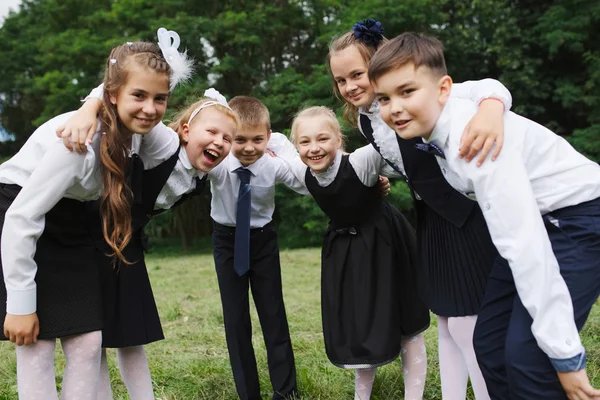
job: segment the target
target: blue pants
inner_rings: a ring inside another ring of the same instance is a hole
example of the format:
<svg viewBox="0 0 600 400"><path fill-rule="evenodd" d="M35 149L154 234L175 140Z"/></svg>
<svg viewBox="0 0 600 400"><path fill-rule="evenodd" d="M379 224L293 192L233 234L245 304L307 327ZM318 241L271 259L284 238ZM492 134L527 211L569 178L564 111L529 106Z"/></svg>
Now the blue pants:
<svg viewBox="0 0 600 400"><path fill-rule="evenodd" d="M474 348L491 398L495 400L541 399L550 400L567 400L566 395L547 356L538 346L531 331L532 318L521 302L516 290L512 274L507 262L498 257L492 270L474 333ZM559 264L561 274L569 290L572 300L577 328L581 330L593 305L600 293L600 198L582 204L557 210L543 217L553 250Z"/></svg>

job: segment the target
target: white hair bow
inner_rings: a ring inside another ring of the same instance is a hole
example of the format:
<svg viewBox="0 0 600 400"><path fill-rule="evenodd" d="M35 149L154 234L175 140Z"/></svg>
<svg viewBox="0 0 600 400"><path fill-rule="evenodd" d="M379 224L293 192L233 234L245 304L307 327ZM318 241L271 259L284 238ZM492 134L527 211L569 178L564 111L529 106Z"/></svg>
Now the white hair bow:
<svg viewBox="0 0 600 400"><path fill-rule="evenodd" d="M218 91L214 88L210 88L204 91L204 97L213 99L205 102L195 109L190 116L187 124L189 125L193 119L197 116L200 111L205 108L217 105L223 106L229 109L231 109L228 104L225 97Z"/></svg>
<svg viewBox="0 0 600 400"><path fill-rule="evenodd" d="M170 80L170 90L172 91L179 82L186 81L191 77L193 70L193 59L187 56L187 50L181 53L177 51L180 44L180 36L174 31L169 31L162 27L157 30L158 44L165 59L172 69Z"/></svg>

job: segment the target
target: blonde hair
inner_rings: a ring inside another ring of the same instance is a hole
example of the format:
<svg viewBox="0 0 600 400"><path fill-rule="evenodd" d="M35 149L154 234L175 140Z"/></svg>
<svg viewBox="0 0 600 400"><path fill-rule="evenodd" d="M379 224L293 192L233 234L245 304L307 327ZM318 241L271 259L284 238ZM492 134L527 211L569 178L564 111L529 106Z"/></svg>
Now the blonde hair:
<svg viewBox="0 0 600 400"><path fill-rule="evenodd" d="M195 102L176 114L173 121L169 125L178 135L181 143L185 144L183 137L183 125L188 123L189 119L194 111L206 103L210 101L214 102L216 100L209 98L203 98ZM214 108L233 120L237 128L239 128L240 124L238 116L232 109L220 104L215 104L203 109L191 120L189 128L194 124L194 122L200 119L203 111L208 108Z"/></svg>
<svg viewBox="0 0 600 400"><path fill-rule="evenodd" d="M271 129L270 116L268 109L260 100L254 97L246 96L234 96L228 103L231 108L237 113L239 120L241 129L259 129L264 127L267 133Z"/></svg>
<svg viewBox="0 0 600 400"><path fill-rule="evenodd" d="M337 52L342 51L352 46L356 47L364 62L367 68L371 59L379 47L388 41L384 36L383 40L377 45L373 44L369 44L357 38L352 30L340 36L333 38L329 45L329 50L327 58L328 71L333 84L333 90L336 97L344 102L343 111L344 118L352 127L357 127L358 119L358 108L345 100L339 90L337 83L334 78L331 68L331 59L335 54Z"/></svg>
<svg viewBox="0 0 600 400"><path fill-rule="evenodd" d="M297 145L298 135L298 130L301 123L304 119L320 117L325 118L327 122L332 130L332 132L338 134L341 140L341 148L343 151L345 138L342 132L340 124L335 113L330 108L323 106L313 106L304 109L297 113L292 123L289 140L295 145Z"/></svg>
<svg viewBox="0 0 600 400"><path fill-rule="evenodd" d="M125 258L122 252L131 239L132 232L131 225L131 210L132 192L126 183L125 172L131 140L130 136L121 134L124 127L118 116L116 105L109 100L118 94L119 89L127 83L131 66L136 65L169 77L171 72L171 68L164 58L158 46L152 43L138 41L124 44L113 48L106 62L104 78L104 92L100 114L101 128L103 133L100 144L100 160L103 166L102 170L103 190L100 205L103 235L106 241L113 251L112 256L116 256L125 263L129 263Z"/></svg>

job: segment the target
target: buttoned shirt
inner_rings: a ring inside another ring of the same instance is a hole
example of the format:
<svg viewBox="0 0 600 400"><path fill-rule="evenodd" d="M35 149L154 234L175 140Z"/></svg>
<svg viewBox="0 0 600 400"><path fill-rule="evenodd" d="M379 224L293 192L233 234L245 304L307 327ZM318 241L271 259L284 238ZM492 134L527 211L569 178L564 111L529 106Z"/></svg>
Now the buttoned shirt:
<svg viewBox="0 0 600 400"><path fill-rule="evenodd" d="M99 199L102 191L101 165L99 155L99 148L102 135L99 128L91 144L87 144L87 153L70 152L64 146L62 140L56 137L55 129L66 121L73 113L67 113L54 118L39 127L30 137L16 155L0 166L0 183L20 185L22 189L5 214L1 247L2 264L7 294L7 312L16 315L30 314L36 312L36 287L35 278L37 266L34 260L37 241L45 229L45 216L63 197L83 201ZM158 131L142 135L133 134L132 139L131 152L138 153L146 167L150 168L159 164L173 154L172 144Z"/></svg>
<svg viewBox="0 0 600 400"><path fill-rule="evenodd" d="M251 188L251 215L250 228L261 228L271 222L275 206L275 183L281 183L298 193L305 195L309 194L302 181L297 179L286 162L266 154L247 167L251 174L250 184ZM211 205L211 216L217 223L228 226L236 226L237 201L240 182L235 170L243 166L239 160L230 152L223 162L208 173L208 178L210 182L212 196Z"/></svg>
<svg viewBox="0 0 600 400"><path fill-rule="evenodd" d="M505 113L504 123L505 131L504 144L497 161L484 163L480 168L457 157L460 139L464 128L477 110L476 103L466 100L451 98L445 106L427 142L435 142L445 152L445 158L435 157L448 182L457 190L479 202L493 241L499 252L509 263L520 299L533 319L532 332L539 346L551 359L560 360L576 358L584 353L574 319L571 297L561 273L543 222L542 215L562 208L579 204L600 197L600 167L576 151L566 140L539 124L511 112Z"/></svg>

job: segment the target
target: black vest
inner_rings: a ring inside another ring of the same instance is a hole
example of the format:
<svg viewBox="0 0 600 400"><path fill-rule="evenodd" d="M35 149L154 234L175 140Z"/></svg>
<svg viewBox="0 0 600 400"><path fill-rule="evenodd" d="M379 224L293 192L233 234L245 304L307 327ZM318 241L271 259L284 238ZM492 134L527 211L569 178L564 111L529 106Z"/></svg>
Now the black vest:
<svg viewBox="0 0 600 400"><path fill-rule="evenodd" d="M415 191L423 201L438 214L458 227L462 227L473 209L475 202L467 198L453 188L446 180L434 156L413 147L417 143L422 143L421 137L405 140L397 136L397 140L403 160L407 181L414 195ZM359 114L359 121L362 133L373 147L381 154L379 147L375 143L370 119L365 114ZM400 168L384 158L386 162L398 171Z"/></svg>

